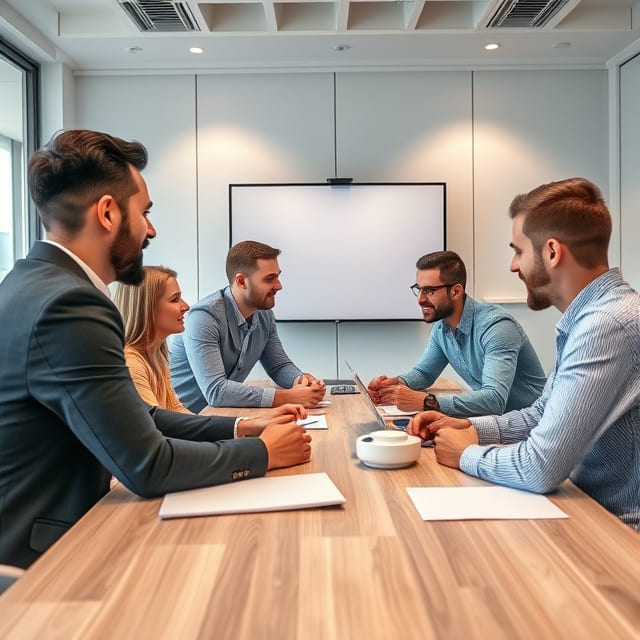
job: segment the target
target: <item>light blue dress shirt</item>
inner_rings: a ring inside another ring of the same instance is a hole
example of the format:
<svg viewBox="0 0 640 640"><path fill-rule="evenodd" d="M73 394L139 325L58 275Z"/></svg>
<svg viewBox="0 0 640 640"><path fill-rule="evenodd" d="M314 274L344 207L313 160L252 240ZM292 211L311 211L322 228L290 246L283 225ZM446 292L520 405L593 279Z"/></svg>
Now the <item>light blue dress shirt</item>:
<svg viewBox="0 0 640 640"><path fill-rule="evenodd" d="M185 317L185 332L175 336L170 346L170 364L172 384L182 403L192 412L200 412L205 406L272 407L276 389L272 387L256 387L243 384L256 363L260 361L267 374L281 387L290 388L302 373L287 356L278 336L274 314L269 310L255 311L249 324L239 311L228 286L205 298L196 304Z"/></svg>
<svg viewBox="0 0 640 640"><path fill-rule="evenodd" d="M549 378L542 395L531 407L503 415L471 419L478 432L480 445L467 446L461 457L460 468L467 473L495 483L540 493L552 491L568 477L579 487L628 524L638 529L640 525L640 337L639 314L640 296L624 282L618 269L611 269L585 287L569 306L556 326L557 357L555 369ZM511 446L482 446L489 443L512 443Z"/></svg>
<svg viewBox="0 0 640 640"><path fill-rule="evenodd" d="M421 359L413 369L399 377L412 389L423 389L432 385L448 363L471 388L470 392L453 395L438 395L440 411L450 416L463 417L502 413L528 406L541 395L545 382L545 375L536 353L523 329L515 319L497 305L476 302L467 294L461 319L457 327L453 329L443 320L434 323L429 341Z"/></svg>

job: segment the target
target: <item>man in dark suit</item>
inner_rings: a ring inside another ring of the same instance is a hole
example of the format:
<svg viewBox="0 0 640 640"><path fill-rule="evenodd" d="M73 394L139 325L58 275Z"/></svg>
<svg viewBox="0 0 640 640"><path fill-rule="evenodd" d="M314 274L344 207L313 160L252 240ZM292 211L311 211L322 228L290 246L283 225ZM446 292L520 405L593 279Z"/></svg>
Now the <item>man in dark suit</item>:
<svg viewBox="0 0 640 640"><path fill-rule="evenodd" d="M310 457L310 437L294 421L299 408L289 406L275 422L178 414L145 405L132 384L123 355L123 325L118 311L109 298L107 284L115 280L133 284L143 281L142 250L156 234L148 216L151 203L141 172L148 158L143 145L88 131L70 131L60 134L32 157L29 167L29 189L47 233L47 241L36 243L26 259L19 261L0 285L0 536L0 562L27 567L107 492L112 474L135 493L145 497L263 475L267 469L302 463Z"/></svg>

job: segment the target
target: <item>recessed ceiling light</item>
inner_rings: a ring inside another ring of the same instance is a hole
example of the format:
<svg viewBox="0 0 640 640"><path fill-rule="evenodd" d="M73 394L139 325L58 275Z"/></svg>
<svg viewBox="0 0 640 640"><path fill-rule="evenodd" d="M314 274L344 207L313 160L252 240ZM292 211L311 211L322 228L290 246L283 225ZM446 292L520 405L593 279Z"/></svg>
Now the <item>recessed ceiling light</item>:
<svg viewBox="0 0 640 640"><path fill-rule="evenodd" d="M125 50L126 51L131 54L134 55L143 51L143 48L139 46L129 46L131 47L126 47Z"/></svg>
<svg viewBox="0 0 640 640"><path fill-rule="evenodd" d="M334 45L332 48L333 51L338 52L346 51L352 48L351 47L351 46L347 44L337 44L339 45Z"/></svg>
<svg viewBox="0 0 640 640"><path fill-rule="evenodd" d="M553 45L553 48L562 49L567 48L571 46L571 43L566 41L560 41L562 42L558 42Z"/></svg>
<svg viewBox="0 0 640 640"><path fill-rule="evenodd" d="M201 47L194 46L189 49L190 52L194 54L202 54L204 51L205 50Z"/></svg>
<svg viewBox="0 0 640 640"><path fill-rule="evenodd" d="M485 50L490 51L499 49L501 45L498 43L488 43L490 44L486 44L484 47Z"/></svg>

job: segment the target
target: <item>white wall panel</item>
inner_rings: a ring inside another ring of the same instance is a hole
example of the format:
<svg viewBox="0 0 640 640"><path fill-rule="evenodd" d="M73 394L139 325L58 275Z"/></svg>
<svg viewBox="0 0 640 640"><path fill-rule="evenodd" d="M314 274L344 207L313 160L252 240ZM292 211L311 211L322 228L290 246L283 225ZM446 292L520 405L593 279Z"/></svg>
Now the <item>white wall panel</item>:
<svg viewBox="0 0 640 640"><path fill-rule="evenodd" d="M527 294L521 281L508 270L513 254L508 245L511 239L511 221L508 215L508 208L515 194L527 192L543 183L576 176L583 176L595 182L607 198L608 188L607 116L607 78L605 70L550 71L474 71L474 229L476 294L479 299L520 302L504 306L525 328L546 372L552 370L555 360L555 325L560 315L554 308L543 312L532 312L524 303Z"/></svg>
<svg viewBox="0 0 640 640"><path fill-rule="evenodd" d="M76 126L104 131L122 138L140 140L149 150L149 164L143 173L153 205L151 219L157 231L157 237L145 251L145 264L162 264L178 271L178 277L185 299L191 303L197 300L197 251L195 80L193 76L170 76L78 77L76 81Z"/></svg>
<svg viewBox="0 0 640 640"><path fill-rule="evenodd" d="M638 249L640 238L640 69L640 55L637 55L620 67L620 191L621 219L620 223L621 235L621 266L624 277L636 289L640 288L640 253Z"/></svg>
<svg viewBox="0 0 640 640"><path fill-rule="evenodd" d="M527 192L543 183L578 176L586 177L596 183L608 197L607 108L607 76L604 70L558 71L482 71L474 73L474 145L475 251L476 295L481 298L520 300L526 299L523 284L509 270L512 252L508 245L511 239L511 225L507 209L516 194Z"/></svg>

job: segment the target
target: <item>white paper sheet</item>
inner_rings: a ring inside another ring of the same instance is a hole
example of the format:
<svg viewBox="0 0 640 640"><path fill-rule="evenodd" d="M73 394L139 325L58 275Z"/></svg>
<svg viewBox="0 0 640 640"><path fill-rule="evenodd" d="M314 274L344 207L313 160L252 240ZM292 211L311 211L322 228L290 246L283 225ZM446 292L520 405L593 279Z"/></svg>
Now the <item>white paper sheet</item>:
<svg viewBox="0 0 640 640"><path fill-rule="evenodd" d="M256 478L210 487L167 494L164 498L159 511L160 518L170 518L287 510L343 504L345 499L326 473L314 473L283 476Z"/></svg>
<svg viewBox="0 0 640 640"><path fill-rule="evenodd" d="M382 412L384 416L396 417L401 416L411 416L416 415L419 411L404 411L400 409L395 405L380 405L379 408Z"/></svg>
<svg viewBox="0 0 640 640"><path fill-rule="evenodd" d="M528 492L500 486L473 486L469 487L414 487L406 488L422 520L501 519L528 519L567 518L568 516L543 495Z"/></svg>
<svg viewBox="0 0 640 640"><path fill-rule="evenodd" d="M308 417L304 419L299 420L296 422L305 428L303 429L309 430L324 429L328 429L328 424L326 420L326 416L321 414L317 414L315 415L308 415Z"/></svg>

